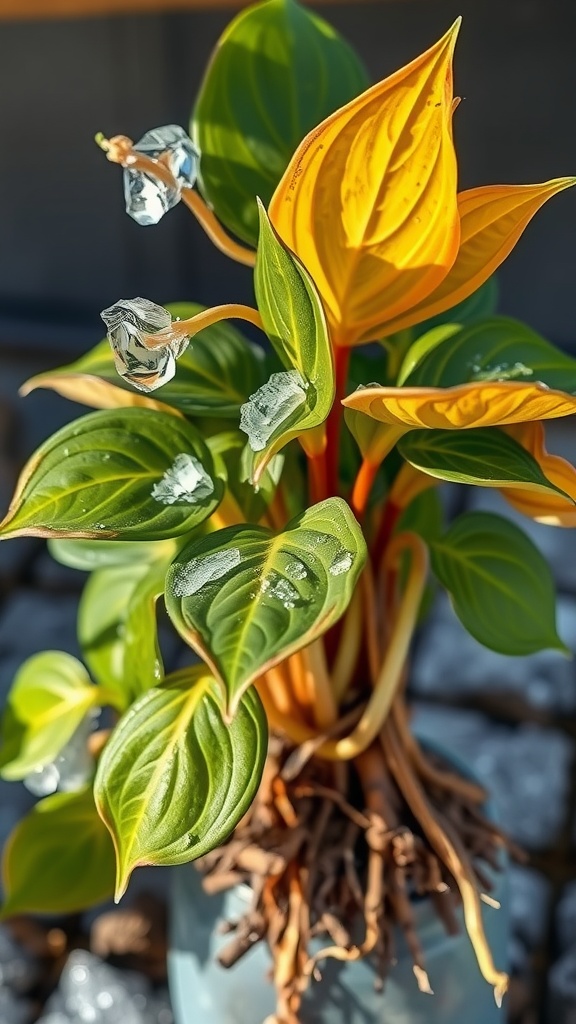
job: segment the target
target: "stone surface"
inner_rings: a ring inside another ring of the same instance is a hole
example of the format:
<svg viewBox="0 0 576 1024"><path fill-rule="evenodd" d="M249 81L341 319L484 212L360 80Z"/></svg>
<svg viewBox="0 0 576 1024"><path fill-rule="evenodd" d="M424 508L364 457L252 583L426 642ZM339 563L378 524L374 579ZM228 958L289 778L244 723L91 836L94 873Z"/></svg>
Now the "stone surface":
<svg viewBox="0 0 576 1024"><path fill-rule="evenodd" d="M477 774L492 796L500 819L509 833L518 843L534 850L544 849L554 844L564 823L566 801L573 750L570 740L561 733L530 724L512 728L494 723L481 714L417 703L414 711L413 724L419 735L437 742L463 760Z"/></svg>
<svg viewBox="0 0 576 1024"><path fill-rule="evenodd" d="M2 668L0 679L0 705L4 701L15 674L22 662L33 654L48 649L66 651L76 656L80 654L76 638L76 622L77 600L68 595L47 596L32 590L20 589L13 594L10 600L0 612L0 661Z"/></svg>
<svg viewBox="0 0 576 1024"><path fill-rule="evenodd" d="M489 650L477 642L463 627L454 613L446 595L440 594L419 638L411 671L410 682L412 692L424 698L460 700L493 694L500 698L504 695L515 695L542 712L562 714L576 713L576 669L574 663L557 651L542 651L528 657L507 657ZM561 597L558 602L558 628L563 641L576 652L576 600L572 597Z"/></svg>
<svg viewBox="0 0 576 1024"><path fill-rule="evenodd" d="M118 970L89 952L78 950L71 953L61 977L58 989L50 999L47 1006L47 1014L41 1018L39 1024L53 1024L49 1015L61 1016L63 1024L173 1024L173 1017L166 992L154 992L146 978L138 974Z"/></svg>
<svg viewBox="0 0 576 1024"><path fill-rule="evenodd" d="M545 942L548 923L549 908L552 894L550 883L538 872L528 867L512 864L510 868L510 910L512 930L510 945L510 966L515 973L529 974L531 969L531 958L539 947Z"/></svg>

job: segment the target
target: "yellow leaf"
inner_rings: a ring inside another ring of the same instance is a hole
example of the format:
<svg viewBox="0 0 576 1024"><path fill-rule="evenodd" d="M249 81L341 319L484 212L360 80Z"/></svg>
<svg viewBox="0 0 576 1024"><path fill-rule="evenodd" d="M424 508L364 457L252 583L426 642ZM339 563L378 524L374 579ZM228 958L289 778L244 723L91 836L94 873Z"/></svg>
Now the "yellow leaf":
<svg viewBox="0 0 576 1024"><path fill-rule="evenodd" d="M98 409L110 409L130 407L148 408L173 414L177 416L181 415L177 410L164 403L133 391L129 391L94 375L83 373L74 374L69 372L48 371L31 378L20 387L20 396L26 396L38 388L50 389L70 400Z"/></svg>
<svg viewBox="0 0 576 1024"><path fill-rule="evenodd" d="M544 385L510 381L500 382L472 383L445 388L405 387L375 387L358 390L342 401L345 407L361 412L383 423L404 425L408 428L455 429L495 426L562 417L576 412L576 396L548 388Z"/></svg>
<svg viewBox="0 0 576 1024"><path fill-rule="evenodd" d="M560 494L525 491L517 488L502 488L501 492L511 505L523 514L543 524L565 527L576 527L576 480L576 469L566 460L559 456L548 453L545 446L545 436L543 424L539 422L534 422L506 428L506 432L511 434L520 444L534 456L548 480L567 494L569 498L563 498Z"/></svg>
<svg viewBox="0 0 576 1024"><path fill-rule="evenodd" d="M458 203L461 225L460 247L454 264L440 285L421 302L406 313L395 318L385 325L385 335L392 334L445 311L464 300L483 284L509 254L533 216L549 198L576 183L576 177L555 179L538 185L519 185L489 186L473 189L459 194Z"/></svg>
<svg viewBox="0 0 576 1024"><path fill-rule="evenodd" d="M355 345L363 338L379 338L382 323L411 309L439 285L456 258L460 239L456 192L456 160L451 134L452 102L452 59L459 20L440 41L421 56L332 115L306 137L297 150L272 199L269 211L273 225L286 245L298 255L310 273L323 299L335 344L345 346Z"/></svg>

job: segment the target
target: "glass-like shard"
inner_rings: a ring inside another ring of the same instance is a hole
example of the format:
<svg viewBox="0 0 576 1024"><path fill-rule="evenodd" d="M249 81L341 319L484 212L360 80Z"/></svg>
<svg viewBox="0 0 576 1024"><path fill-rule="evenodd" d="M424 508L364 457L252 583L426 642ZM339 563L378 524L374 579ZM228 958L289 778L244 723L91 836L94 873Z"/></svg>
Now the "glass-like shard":
<svg viewBox="0 0 576 1024"><path fill-rule="evenodd" d="M134 150L165 166L169 170L175 181L175 186L171 186L152 174L128 167L124 169L124 187L126 211L135 221L144 226L158 223L164 214L179 202L182 188L192 188L196 180L200 153L184 130L176 125L167 125L149 131L133 146Z"/></svg>
<svg viewBox="0 0 576 1024"><path fill-rule="evenodd" d="M112 348L117 372L140 391L150 392L167 383L174 377L177 359L187 347L189 340L188 336L172 336L168 334L172 321L171 315L165 308L146 299L138 297L133 299L120 299L112 306L102 311L101 316L107 328L108 338ZM166 332L166 341L162 341L161 332Z"/></svg>

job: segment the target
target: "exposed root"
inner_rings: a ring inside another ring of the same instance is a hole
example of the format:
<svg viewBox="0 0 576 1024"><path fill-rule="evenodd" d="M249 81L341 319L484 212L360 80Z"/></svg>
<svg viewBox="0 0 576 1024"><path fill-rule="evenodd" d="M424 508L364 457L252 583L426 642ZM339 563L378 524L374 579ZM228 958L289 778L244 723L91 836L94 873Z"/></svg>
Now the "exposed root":
<svg viewBox="0 0 576 1024"><path fill-rule="evenodd" d="M345 962L370 957L376 968L377 986L382 984L394 955L394 928L400 928L412 957L415 982L422 992L433 993L417 928L412 896L425 895L432 898L449 934L459 929L456 911L460 898L466 925L484 977L494 986L497 1000L506 992L507 976L495 968L485 939L480 908L482 897L492 905L489 876L475 866L476 858L497 866L502 837L483 817L480 805L483 793L476 785L465 786L439 763L430 762L420 750L415 758L399 737L396 725L405 723L402 713L391 715L379 740L351 764L302 759L274 739L265 776L256 802L227 844L197 862L209 892L219 891L242 880L250 884L253 894L252 906L240 920L226 926L230 936L219 956L220 963L229 967L264 938L271 950L278 1011L266 1024L298 1024L302 996L311 980L321 978L321 962L329 957ZM299 761L300 775L284 768Z"/></svg>

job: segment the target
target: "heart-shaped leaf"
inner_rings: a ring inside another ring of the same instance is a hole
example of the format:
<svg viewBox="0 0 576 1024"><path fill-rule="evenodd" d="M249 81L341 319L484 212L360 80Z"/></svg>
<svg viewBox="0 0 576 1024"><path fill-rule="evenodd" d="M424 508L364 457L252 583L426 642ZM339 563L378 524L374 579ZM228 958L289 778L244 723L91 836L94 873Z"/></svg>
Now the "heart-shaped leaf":
<svg viewBox="0 0 576 1024"><path fill-rule="evenodd" d="M82 664L71 655L58 651L45 651L28 659L19 670L10 691L2 723L2 746L0 750L0 774L7 780L21 780L36 769L52 761L72 736L90 709L104 702L108 695L92 684Z"/></svg>
<svg viewBox="0 0 576 1024"><path fill-rule="evenodd" d="M485 512L470 512L458 517L444 537L430 544L433 571L451 597L456 614L470 634L487 647L505 655L528 655L547 648L559 649L569 653L557 635L555 620L555 588L548 564L536 547L520 529L502 517Z"/></svg>
<svg viewBox="0 0 576 1024"><path fill-rule="evenodd" d="M58 793L40 801L14 829L4 848L2 870L5 899L0 916L5 919L17 914L43 913L60 915L78 912L110 899L114 891L114 848L107 830L97 813L90 785L77 792Z"/></svg>
<svg viewBox="0 0 576 1024"><path fill-rule="evenodd" d="M0 527L2 537L24 535L111 539L160 540L189 532L211 515L221 499L224 485L216 477L210 452L197 430L183 419L148 409L133 408L92 413L65 426L42 445L25 466L8 513Z"/></svg>
<svg viewBox="0 0 576 1024"><path fill-rule="evenodd" d="M405 381L407 387L450 387L466 383L510 381L536 384L541 383L554 390L576 393L576 359L559 350L524 324L507 317L496 317L467 327L432 349L417 364Z"/></svg>
<svg viewBox="0 0 576 1024"><path fill-rule="evenodd" d="M275 534L265 528L247 525L227 528L186 546L178 555L167 575L165 600L169 616L184 639L200 653L226 688L228 716L233 714L240 696L262 672L326 631L345 611L367 556L363 535L346 502L333 497L308 509L289 524L284 531Z"/></svg>
<svg viewBox="0 0 576 1024"><path fill-rule="evenodd" d="M546 478L535 458L513 438L498 428L474 428L466 430L413 430L398 441L398 448L402 457L414 467L429 475L444 480L493 487L503 487L512 485L517 488L557 494L559 489Z"/></svg>
<svg viewBox="0 0 576 1024"><path fill-rule="evenodd" d="M192 120L191 133L201 152L200 187L219 218L241 239L255 245L258 233L257 194L267 204L295 149L305 134L329 114L362 91L368 85L366 74L354 52L335 30L311 11L293 0L269 0L242 12L226 29L211 60L197 100Z"/></svg>
<svg viewBox="0 0 576 1024"><path fill-rule="evenodd" d="M160 410L172 408L188 416L237 418L240 407L266 379L264 351L247 340L227 321L221 321L202 330L179 358L175 377L160 389L157 400L141 394L117 373L110 344L106 338L88 353L72 364L37 375L26 382L20 392L25 395L38 388L50 388L69 399L99 408L137 406ZM166 307L175 319L189 319L206 308L195 303L176 303Z"/></svg>
<svg viewBox="0 0 576 1024"><path fill-rule="evenodd" d="M259 203L260 233L254 281L258 306L265 330L285 370L272 375L242 408L240 426L247 433L250 447L254 453L252 476L255 483L272 457L291 440L323 424L329 413L334 399L334 373L332 351L323 307L310 276L294 255L287 250L276 234L263 207Z"/></svg>
<svg viewBox="0 0 576 1024"><path fill-rule="evenodd" d="M147 864L160 865L180 864L200 857L223 842L248 809L258 789L267 751L267 723L259 697L253 689L240 700L235 717L225 725L221 689L203 665L176 672L156 688L143 694L116 726L100 758L95 784L96 805L113 838L117 857L116 899L121 898L134 867Z"/></svg>

